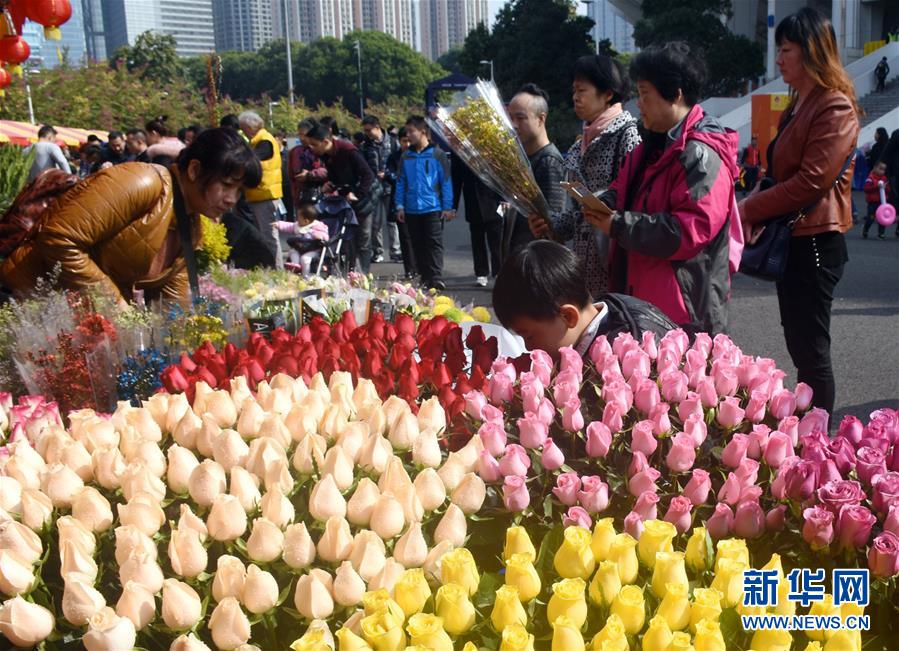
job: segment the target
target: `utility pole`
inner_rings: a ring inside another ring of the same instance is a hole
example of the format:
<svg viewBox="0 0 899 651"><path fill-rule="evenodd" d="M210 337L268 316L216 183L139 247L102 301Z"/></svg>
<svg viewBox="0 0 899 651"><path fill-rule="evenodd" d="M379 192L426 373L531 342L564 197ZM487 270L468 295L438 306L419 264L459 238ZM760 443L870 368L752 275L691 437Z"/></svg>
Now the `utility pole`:
<svg viewBox="0 0 899 651"><path fill-rule="evenodd" d="M359 102L359 114L360 118L364 117L364 106L363 83L362 71L361 54L361 43L358 39L354 41L354 46L357 56L358 80Z"/></svg>
<svg viewBox="0 0 899 651"><path fill-rule="evenodd" d="M295 99L292 69L292 61L290 39L290 35L287 0L282 0L282 7L284 15L285 40L286 46L287 68L288 94L289 103L292 107L295 103Z"/></svg>

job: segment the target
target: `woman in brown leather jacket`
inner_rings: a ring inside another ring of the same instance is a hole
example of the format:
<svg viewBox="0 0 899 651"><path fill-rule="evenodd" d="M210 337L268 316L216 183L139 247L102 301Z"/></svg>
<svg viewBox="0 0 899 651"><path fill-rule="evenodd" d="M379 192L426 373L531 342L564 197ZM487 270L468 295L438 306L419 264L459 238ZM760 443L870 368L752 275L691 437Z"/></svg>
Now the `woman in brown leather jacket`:
<svg viewBox="0 0 899 651"><path fill-rule="evenodd" d="M202 237L198 215L216 219L236 205L243 187L255 187L261 179L261 167L251 149L239 135L228 129L211 129L202 133L180 155L176 164L170 168L144 163L127 163L103 170L79 182L46 209L25 241L15 249L0 267L0 283L19 294L33 288L37 279L59 268L61 285L72 289L99 288L122 302L129 300L134 289L144 290L146 300L163 299L185 301L189 298L188 277L175 210L180 207L190 223L193 247L197 248Z"/></svg>
<svg viewBox="0 0 899 651"><path fill-rule="evenodd" d="M756 192L740 203L741 219L748 239L757 224L779 215L801 212L805 215L795 224L790 245L785 279L776 285L787 348L798 371L798 380L809 384L814 392L813 404L832 412L835 398L835 384L830 353L830 317L834 290L842 275L848 256L843 234L852 227L851 192L852 164L844 165L855 150L859 129L858 110L853 83L841 64L833 28L828 19L814 9L805 8L781 21L774 34L778 48L777 63L785 81L791 88L791 102L781 119L777 136L767 150L767 176L776 182L768 189Z"/></svg>

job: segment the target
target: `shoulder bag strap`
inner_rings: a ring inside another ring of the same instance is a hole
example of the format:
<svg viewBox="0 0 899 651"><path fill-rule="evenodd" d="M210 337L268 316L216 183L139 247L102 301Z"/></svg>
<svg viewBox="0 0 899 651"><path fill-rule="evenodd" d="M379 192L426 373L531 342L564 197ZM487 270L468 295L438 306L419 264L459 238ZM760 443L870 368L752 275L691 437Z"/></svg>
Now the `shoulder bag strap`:
<svg viewBox="0 0 899 651"><path fill-rule="evenodd" d="M172 173L173 204L182 251L182 255L186 264L191 294L193 303L198 302L200 297L199 289L197 260L193 246L192 237L191 220L186 210L182 193L176 176Z"/></svg>

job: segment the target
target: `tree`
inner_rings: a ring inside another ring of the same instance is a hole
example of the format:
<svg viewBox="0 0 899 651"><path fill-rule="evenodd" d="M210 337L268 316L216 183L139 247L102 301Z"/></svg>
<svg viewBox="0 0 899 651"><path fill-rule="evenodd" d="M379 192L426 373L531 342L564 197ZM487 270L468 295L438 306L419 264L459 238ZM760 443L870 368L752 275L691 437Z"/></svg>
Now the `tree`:
<svg viewBox="0 0 899 651"><path fill-rule="evenodd" d="M462 51L462 46L457 46L452 48L439 57L438 57L437 62L442 68L450 72L456 71L460 66L460 61L459 61Z"/></svg>
<svg viewBox="0 0 899 651"><path fill-rule="evenodd" d="M173 35L147 31L138 35L133 46L126 45L117 49L110 60L112 67L117 68L123 65L130 71L136 71L144 78L162 83L168 83L180 76L182 72L182 64L176 50L176 41Z"/></svg>
<svg viewBox="0 0 899 651"><path fill-rule="evenodd" d="M675 40L683 40L704 59L708 70L708 81L705 95L729 95L742 90L747 82L765 73L762 46L745 37L732 34L723 22L733 14L731 0L683 0L677 3L671 3L666 0L644 0L642 7L643 16L634 27L634 42L642 48Z"/></svg>

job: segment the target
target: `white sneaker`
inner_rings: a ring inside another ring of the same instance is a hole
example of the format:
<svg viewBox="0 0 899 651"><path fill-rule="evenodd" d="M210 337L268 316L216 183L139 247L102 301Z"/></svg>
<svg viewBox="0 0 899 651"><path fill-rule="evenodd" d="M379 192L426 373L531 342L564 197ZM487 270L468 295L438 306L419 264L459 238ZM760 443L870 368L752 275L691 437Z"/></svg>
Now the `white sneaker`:
<svg viewBox="0 0 899 651"><path fill-rule="evenodd" d="M488 283L488 278L486 277L481 276L476 278L476 284L481 287L487 287Z"/></svg>

